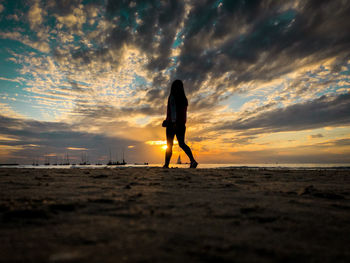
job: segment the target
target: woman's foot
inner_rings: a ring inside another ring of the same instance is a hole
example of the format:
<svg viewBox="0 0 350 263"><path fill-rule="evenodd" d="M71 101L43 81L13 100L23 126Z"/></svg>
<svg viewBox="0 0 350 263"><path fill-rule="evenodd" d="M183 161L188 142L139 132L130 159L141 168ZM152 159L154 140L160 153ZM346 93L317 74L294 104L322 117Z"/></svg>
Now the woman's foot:
<svg viewBox="0 0 350 263"><path fill-rule="evenodd" d="M169 166L165 164L162 168L168 169L169 167Z"/></svg>
<svg viewBox="0 0 350 263"><path fill-rule="evenodd" d="M190 165L190 168L196 168L198 165L199 164L195 161L192 161Z"/></svg>

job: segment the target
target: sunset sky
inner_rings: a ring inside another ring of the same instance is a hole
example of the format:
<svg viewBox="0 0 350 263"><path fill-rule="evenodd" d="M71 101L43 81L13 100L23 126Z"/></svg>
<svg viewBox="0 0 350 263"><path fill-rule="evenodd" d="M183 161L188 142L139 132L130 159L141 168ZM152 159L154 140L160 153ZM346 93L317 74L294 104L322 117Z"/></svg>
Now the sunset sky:
<svg viewBox="0 0 350 263"><path fill-rule="evenodd" d="M114 159L120 159L123 148L127 162L163 163L164 157L165 129L160 126L165 117L167 98L172 80L182 79L189 102L186 140L200 163L350 163L350 0L250 1L246 0L226 1L154 1L150 0L130 1L102 0L98 1L64 0L60 1L20 0L0 1L0 163L31 163L36 158L43 163L45 156L63 158L67 153L73 162L79 162L82 154L86 154L92 163L108 161L110 148ZM180 149L175 145L174 162ZM183 161L187 159L182 151Z"/></svg>

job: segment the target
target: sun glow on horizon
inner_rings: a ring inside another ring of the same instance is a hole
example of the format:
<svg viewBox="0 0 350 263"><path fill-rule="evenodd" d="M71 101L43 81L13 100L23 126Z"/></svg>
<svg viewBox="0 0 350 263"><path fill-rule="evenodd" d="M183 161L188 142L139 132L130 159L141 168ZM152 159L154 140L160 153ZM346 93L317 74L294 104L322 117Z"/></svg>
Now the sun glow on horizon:
<svg viewBox="0 0 350 263"><path fill-rule="evenodd" d="M167 144L166 140L159 140L155 141L146 141L145 143L149 145L156 146L161 146L162 151L163 150L166 150L167 148ZM176 140L175 139L173 144L175 145L178 145L178 141Z"/></svg>

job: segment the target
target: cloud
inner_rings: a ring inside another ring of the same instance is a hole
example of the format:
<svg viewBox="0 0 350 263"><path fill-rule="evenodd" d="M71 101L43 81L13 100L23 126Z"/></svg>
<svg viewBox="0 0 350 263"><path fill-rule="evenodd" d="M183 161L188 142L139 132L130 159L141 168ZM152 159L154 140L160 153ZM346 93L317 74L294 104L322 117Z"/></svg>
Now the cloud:
<svg viewBox="0 0 350 263"><path fill-rule="evenodd" d="M323 135L319 133L320 134L314 134L307 137L310 139L321 138L325 137Z"/></svg>
<svg viewBox="0 0 350 263"><path fill-rule="evenodd" d="M345 147L350 146L350 138L342 138L340 139L330 140L316 144L316 147L322 148L337 147Z"/></svg>
<svg viewBox="0 0 350 263"><path fill-rule="evenodd" d="M28 14L28 18L31 29L36 29L42 24L43 20L43 12L45 12L41 8L39 4L39 1L35 1L30 8Z"/></svg>
<svg viewBox="0 0 350 263"><path fill-rule="evenodd" d="M314 129L327 126L346 126L350 125L350 93L337 96L323 96L314 100L289 106L284 108L279 108L245 119L240 119L220 125L217 129L240 131L241 133L250 134L266 133L288 131L297 131L309 129Z"/></svg>
<svg viewBox="0 0 350 263"><path fill-rule="evenodd" d="M86 151L89 149L85 148L79 147L81 148L77 147L68 147L65 149L76 151Z"/></svg>
<svg viewBox="0 0 350 263"><path fill-rule="evenodd" d="M4 80L7 81L20 83L20 80L16 79L11 79L3 77L0 77L0 80Z"/></svg>
<svg viewBox="0 0 350 263"><path fill-rule="evenodd" d="M256 136L236 136L238 137L228 139L224 139L223 138L222 143L228 143L232 145L246 145L252 143L250 142L258 137Z"/></svg>
<svg viewBox="0 0 350 263"><path fill-rule="evenodd" d="M108 161L108 149L111 148L113 152L118 151L125 150L125 154L129 161L136 161L155 160L156 156L148 156L145 160L146 152L151 150L145 143L116 136L110 136L83 131L78 131L74 125L60 122L46 122L27 119L13 118L5 117L0 115L0 141L2 146L0 148L0 156L2 160L15 159L23 163L31 163L33 157L40 157L44 161L42 157L48 154L58 156L62 156L69 152L71 158L79 161L81 151L87 152L91 161L99 160L104 161ZM130 152L126 149L131 145L139 150ZM4 154L1 154L2 150Z"/></svg>
<svg viewBox="0 0 350 263"><path fill-rule="evenodd" d="M223 1L220 8L214 5L198 4L193 7L185 23L183 43L175 76L181 78L190 79L192 83L191 88L194 92L201 88L201 84L209 77L216 78L226 73L231 73L227 77L227 85L237 85L251 81L267 81L293 71L302 65L304 66L329 57L338 56L340 61L347 61L347 50L349 46L345 25L341 22L346 16L350 6L349 2L324 2L317 4L313 1L304 1L295 8L285 9L284 6L292 6L290 1L279 2L263 1L243 2L245 1Z"/></svg>
<svg viewBox="0 0 350 263"><path fill-rule="evenodd" d="M56 17L58 21L67 27L70 28L77 29L75 30L81 29L82 25L86 22L87 19L84 10L81 8L84 6L80 5L79 7L73 9L71 13L61 16L57 15Z"/></svg>
<svg viewBox="0 0 350 263"><path fill-rule="evenodd" d="M32 100L29 112L36 118L41 114L49 122L40 124L24 120L12 121L9 125L19 125L22 131L38 126L50 127L49 135L57 129L60 139L65 140L64 131L73 136L99 133L106 140L110 137L128 140L132 146L135 140L154 141L164 138L164 131L157 126L164 117L171 81L176 78L183 79L190 104L188 110L189 130L188 139L203 145L214 140L220 149L221 143L239 146L254 144L256 134L285 131L299 131L330 126L334 127L350 125L346 114L349 110L348 80L350 40L348 36L350 3L346 1L268 1L196 1L153 1L98 1L57 1L26 1L28 8L21 10L6 8L0 34L0 38L16 40L30 47L9 47L12 57L6 60L17 63L19 78L5 76L2 81L19 80L17 88ZM3 114L14 117L10 104L6 101ZM72 144L67 141L65 147L86 148L80 144ZM6 94L2 97L11 100L11 95Z"/></svg>
<svg viewBox="0 0 350 263"><path fill-rule="evenodd" d="M1 113L1 114L5 115L9 117L20 118L22 118L25 117L14 110L12 108L8 103L1 103L0 101Z"/></svg>
<svg viewBox="0 0 350 263"><path fill-rule="evenodd" d="M50 47L48 43L44 41L37 41L31 40L28 36L20 34L19 32L0 32L0 38L9 39L15 40L20 42L32 48L40 51L46 53L50 51Z"/></svg>
<svg viewBox="0 0 350 263"><path fill-rule="evenodd" d="M152 0L142 1L107 1L105 5L100 2L85 4L78 1L52 1L45 6L35 2L28 14L38 13L37 20L46 21L45 15L56 17L56 24L51 29L50 33L58 42L54 47L54 62L56 69L46 73L58 78L54 86L44 87L50 90L55 89L68 81L77 97L89 96L82 87L82 82L89 87L91 98L101 98L98 86L108 89L126 90L131 83L136 88L129 93L133 108L148 109L144 114L158 115L161 111L159 105L163 106L172 78L182 78L191 101L192 110L212 109L240 90L254 92L262 82L267 82L296 71L301 67L314 64L329 58L336 58L331 70L340 69L348 59L347 52L349 45L346 27L343 22L350 5L346 2L324 2L317 4L313 1L294 2L296 1L273 2L269 1L237 2L173 1L161 2ZM285 90L291 93L296 86L295 96L300 97L312 89L296 79L294 84ZM92 103L82 106L78 102L74 108L75 114L91 113L101 108ZM51 49L46 42L31 42L26 44L46 52ZM140 76L148 85L137 85ZM23 41L24 36L19 33L14 39ZM103 98L101 104L116 104ZM42 68L36 76L45 76ZM89 18L96 20L94 24L89 24ZM80 101L82 98L73 98L71 102ZM33 26L40 23L33 18ZM44 86L48 79L43 79L41 85ZM106 86L100 84L106 81L110 82ZM31 85L39 87L34 81ZM128 70L121 70L121 65ZM326 18L319 21L320 16ZM89 98L83 98L87 103ZM32 65L28 72L33 70ZM40 88L37 92L44 91ZM126 113L131 110L126 108Z"/></svg>

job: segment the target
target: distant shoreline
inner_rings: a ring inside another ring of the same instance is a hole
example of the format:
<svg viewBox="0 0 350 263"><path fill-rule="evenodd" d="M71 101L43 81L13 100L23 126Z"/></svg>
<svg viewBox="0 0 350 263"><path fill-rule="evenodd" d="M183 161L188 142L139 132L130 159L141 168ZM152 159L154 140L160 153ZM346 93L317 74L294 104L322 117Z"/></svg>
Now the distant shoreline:
<svg viewBox="0 0 350 263"><path fill-rule="evenodd" d="M350 169L350 164L346 163L341 163L337 164L200 164L197 169L261 169L282 170L286 169L291 170L320 170L318 169L327 170L344 170ZM32 169L107 169L124 168L122 169L131 168L158 168L162 167L162 164L150 164L146 165L142 164L112 165L100 165L102 164L94 165L29 165L23 165L12 163L14 164L0 164L0 168ZM185 169L190 166L187 164L172 164L169 168L181 168Z"/></svg>

